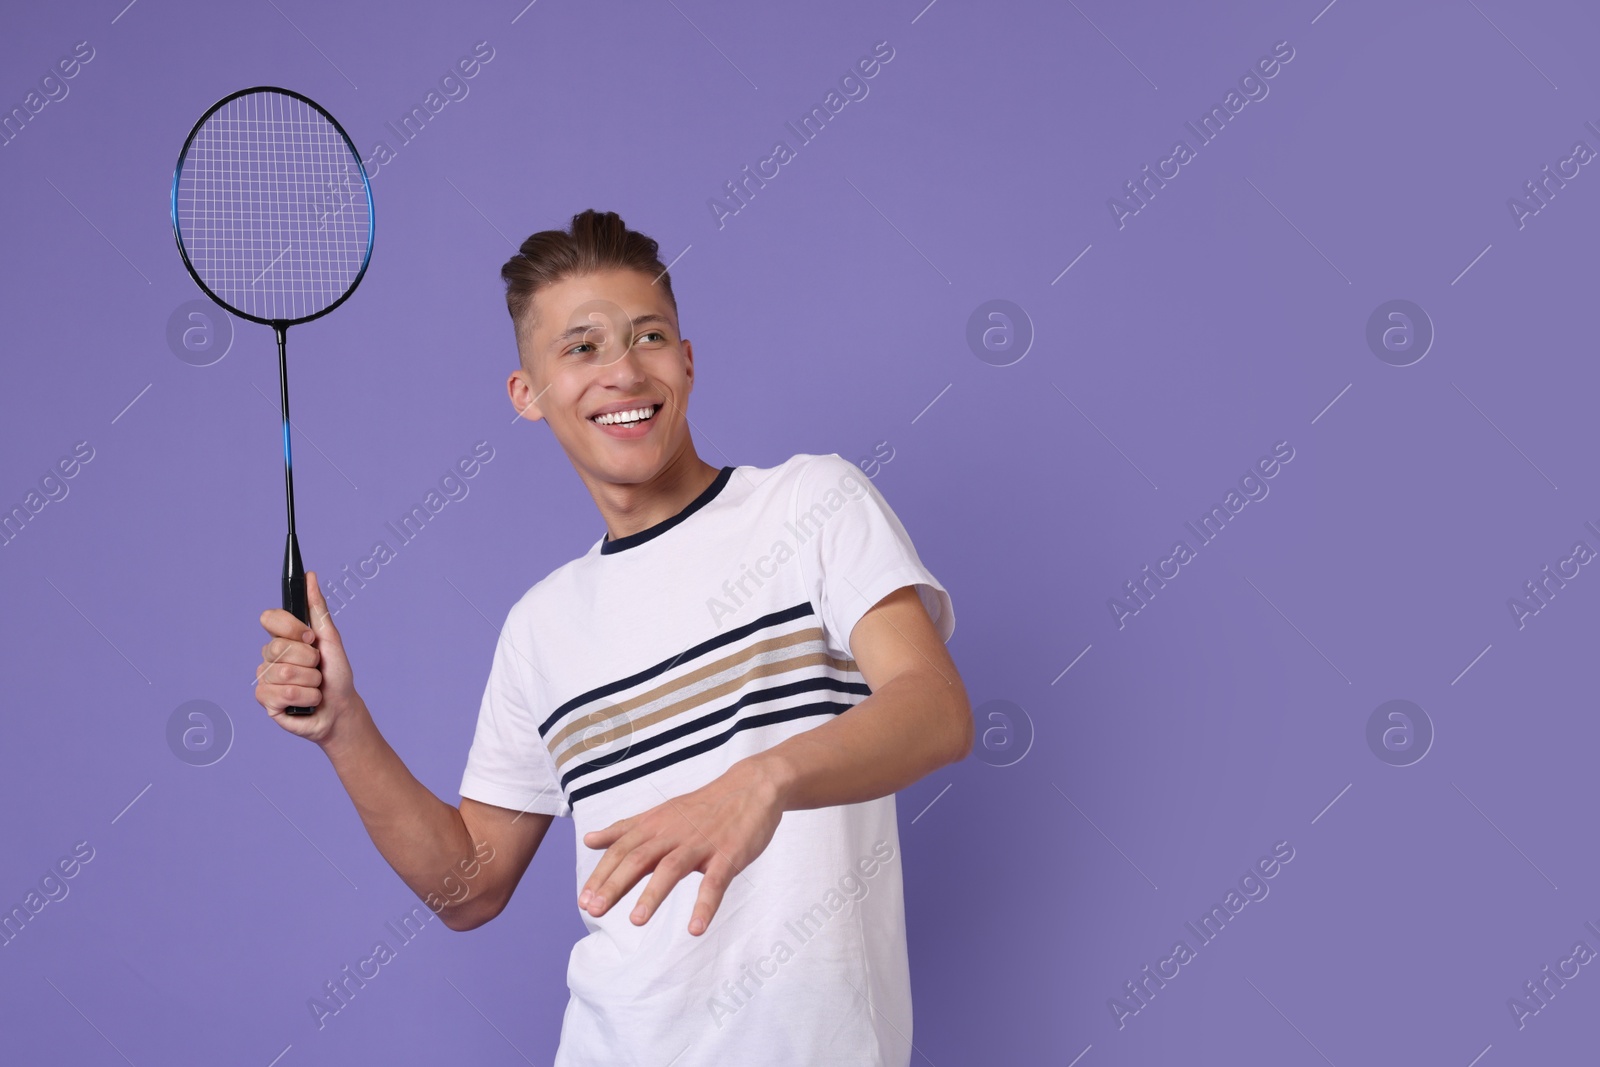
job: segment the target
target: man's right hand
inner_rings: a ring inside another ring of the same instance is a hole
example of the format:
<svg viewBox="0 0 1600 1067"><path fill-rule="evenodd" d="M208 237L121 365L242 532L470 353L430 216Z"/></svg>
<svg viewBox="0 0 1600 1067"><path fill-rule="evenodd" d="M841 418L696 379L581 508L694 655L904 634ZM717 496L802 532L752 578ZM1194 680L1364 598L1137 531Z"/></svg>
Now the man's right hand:
<svg viewBox="0 0 1600 1067"><path fill-rule="evenodd" d="M347 730L368 711L353 686L352 673L342 643L313 571L306 575L309 608L312 622L309 627L285 609L264 610L259 620L272 639L262 648L262 662L257 668L256 699L283 729L324 746L340 730ZM284 713L286 707L315 707L312 715L294 716Z"/></svg>

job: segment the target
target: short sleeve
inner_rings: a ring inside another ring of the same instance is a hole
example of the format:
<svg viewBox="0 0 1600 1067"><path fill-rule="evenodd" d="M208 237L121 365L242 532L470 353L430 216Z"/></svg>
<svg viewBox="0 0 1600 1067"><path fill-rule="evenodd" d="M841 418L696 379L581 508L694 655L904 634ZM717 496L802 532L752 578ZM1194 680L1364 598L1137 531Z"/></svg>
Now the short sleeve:
<svg viewBox="0 0 1600 1067"><path fill-rule="evenodd" d="M955 618L950 594L922 563L908 533L873 482L853 464L834 453L811 458L797 480L790 525L804 559L807 585L824 627L836 647L853 656L848 640L858 620L883 597L904 586L914 586L942 640L948 641L954 632Z"/></svg>
<svg viewBox="0 0 1600 1067"><path fill-rule="evenodd" d="M508 809L567 817L572 812L560 785L554 762L537 729L542 705L535 666L528 650L519 646L524 633L518 625L520 602L509 614L495 650L459 792L461 796Z"/></svg>

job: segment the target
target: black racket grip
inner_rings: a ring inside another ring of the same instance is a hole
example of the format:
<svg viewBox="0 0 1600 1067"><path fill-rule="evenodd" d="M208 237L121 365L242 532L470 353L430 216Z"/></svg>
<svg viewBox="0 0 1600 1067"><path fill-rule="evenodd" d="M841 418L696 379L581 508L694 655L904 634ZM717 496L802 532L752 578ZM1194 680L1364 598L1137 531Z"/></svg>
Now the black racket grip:
<svg viewBox="0 0 1600 1067"><path fill-rule="evenodd" d="M282 604L284 609L290 612L303 623L309 624L310 616L306 577L295 533L287 535L282 581ZM302 716L314 714L316 709L312 707L285 707L284 712L289 715Z"/></svg>

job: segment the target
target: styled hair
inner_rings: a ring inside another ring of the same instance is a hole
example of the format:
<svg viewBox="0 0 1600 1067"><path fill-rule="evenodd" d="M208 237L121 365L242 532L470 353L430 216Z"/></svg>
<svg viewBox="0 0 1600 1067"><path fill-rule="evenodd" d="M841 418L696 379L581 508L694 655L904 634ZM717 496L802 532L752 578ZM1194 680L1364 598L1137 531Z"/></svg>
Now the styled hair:
<svg viewBox="0 0 1600 1067"><path fill-rule="evenodd" d="M526 315L537 291L567 278L610 269L631 269L652 277L664 290L676 316L677 306L668 272L660 260L658 241L628 228L616 212L587 209L572 217L569 230L552 229L536 232L523 241L519 249L501 268L507 305L521 349L531 326Z"/></svg>

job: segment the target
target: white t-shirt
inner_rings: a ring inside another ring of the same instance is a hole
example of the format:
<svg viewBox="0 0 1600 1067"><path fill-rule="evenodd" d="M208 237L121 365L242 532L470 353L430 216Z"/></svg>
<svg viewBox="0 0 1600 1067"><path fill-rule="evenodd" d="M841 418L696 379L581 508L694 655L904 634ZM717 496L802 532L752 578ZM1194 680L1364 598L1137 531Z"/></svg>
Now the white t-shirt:
<svg viewBox="0 0 1600 1067"><path fill-rule="evenodd" d="M844 713L871 693L850 654L849 635L863 614L892 590L913 585L945 641L955 629L950 595L922 564L904 528L871 481L840 456L799 454L772 468L725 466L711 485L677 515L615 542L606 538L532 587L510 610L495 653L459 793L498 807L574 817L578 852L570 907L605 851L583 845L583 836L719 778L731 765ZM893 794L869 802L785 812L770 844L730 885L707 930L697 938L687 929L703 875L693 871L678 882L644 926L628 918L649 880L648 874L598 919L578 909L588 932L571 951L566 979L570 992L555 1067L723 1067L727 1065L905 1067L911 1057L912 1015L895 801Z"/></svg>

